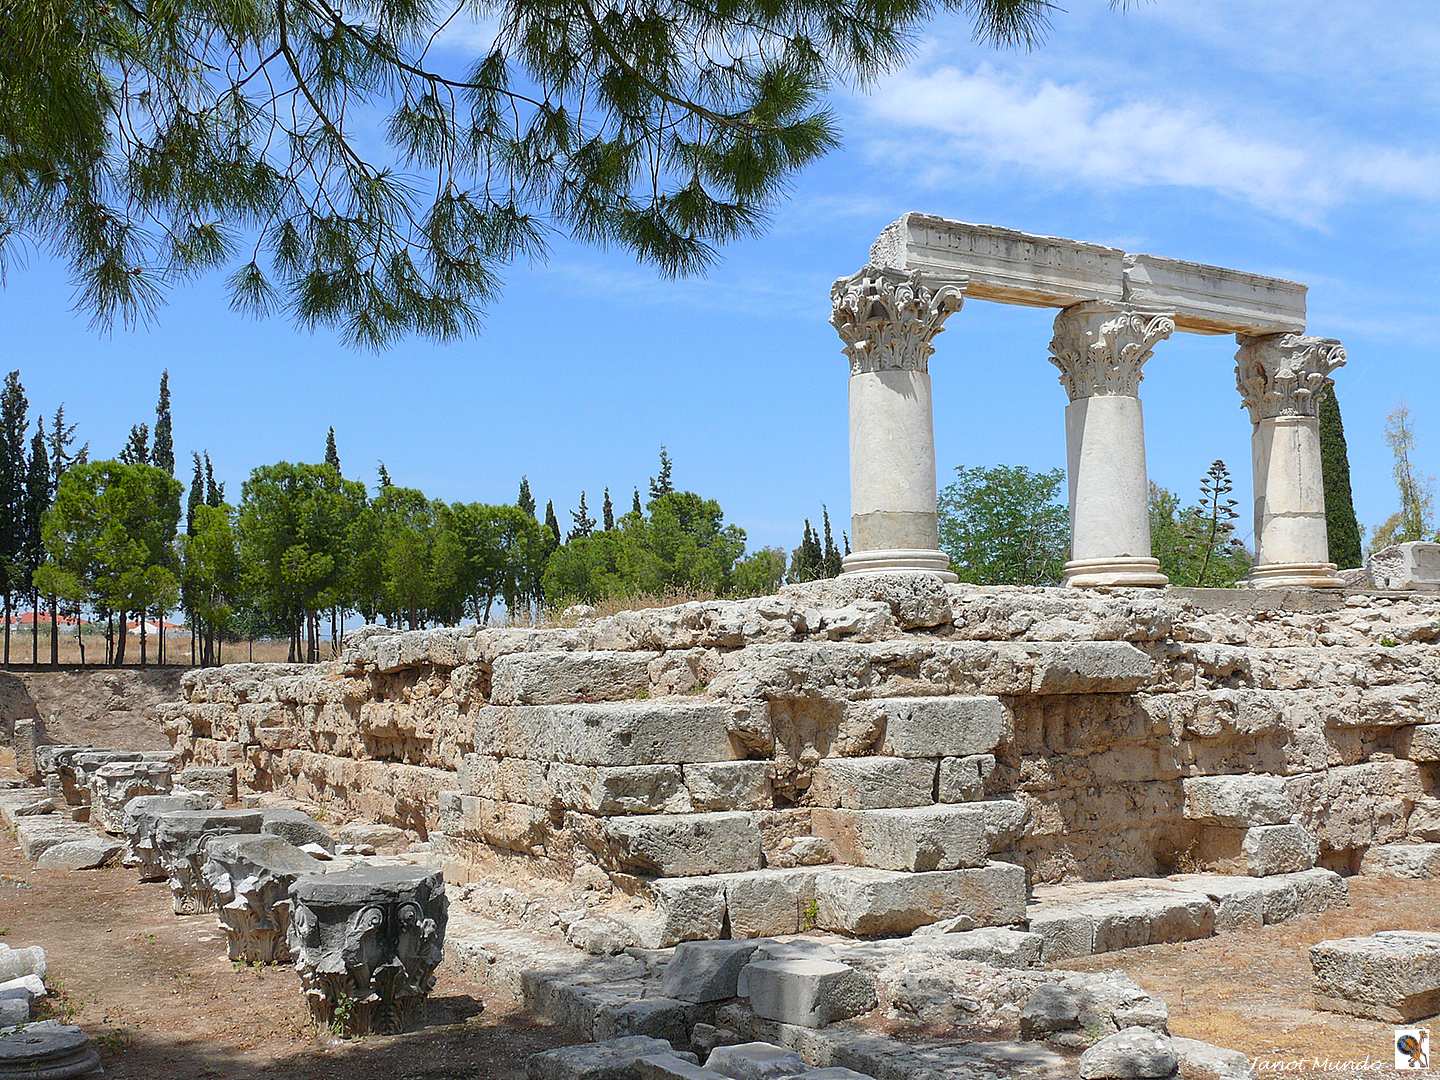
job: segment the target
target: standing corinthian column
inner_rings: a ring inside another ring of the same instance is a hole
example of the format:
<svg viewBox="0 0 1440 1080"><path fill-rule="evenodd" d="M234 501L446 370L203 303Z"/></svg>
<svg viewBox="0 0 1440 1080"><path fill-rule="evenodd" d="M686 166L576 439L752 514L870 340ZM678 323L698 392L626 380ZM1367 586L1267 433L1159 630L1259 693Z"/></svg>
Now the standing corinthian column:
<svg viewBox="0 0 1440 1080"><path fill-rule="evenodd" d="M1248 580L1253 587L1340 587L1342 583L1329 559L1316 395L1330 382L1329 374L1346 362L1346 353L1339 341L1295 334L1252 336L1239 335L1236 370L1237 387L1251 416L1256 559Z"/></svg>
<svg viewBox="0 0 1440 1080"><path fill-rule="evenodd" d="M1149 493L1142 412L1138 391L1144 365L1156 344L1175 332L1171 314L1138 310L1109 301L1087 301L1062 310L1055 320L1049 358L1061 371L1060 381L1071 399L1065 413L1072 539L1071 559L1064 567L1064 583L1073 586L1164 586L1169 582L1152 556L1148 504Z"/></svg>
<svg viewBox="0 0 1440 1080"><path fill-rule="evenodd" d="M953 582L948 557L938 549L936 473L931 386L928 361L945 320L962 306L967 279L941 281L919 274L869 267L833 285L831 321L844 342L844 351L850 361L849 404L853 552L844 559L845 573L930 572Z"/></svg>

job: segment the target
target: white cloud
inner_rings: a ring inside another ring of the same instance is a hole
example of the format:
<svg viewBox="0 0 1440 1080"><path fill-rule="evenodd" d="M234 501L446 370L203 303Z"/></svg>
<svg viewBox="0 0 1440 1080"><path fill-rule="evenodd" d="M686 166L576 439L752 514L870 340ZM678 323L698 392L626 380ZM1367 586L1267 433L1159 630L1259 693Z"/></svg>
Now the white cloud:
<svg viewBox="0 0 1440 1080"><path fill-rule="evenodd" d="M477 58L490 52L499 31L499 20L492 16L476 18L468 8L458 12L437 36L434 43L435 47L463 53Z"/></svg>
<svg viewBox="0 0 1440 1080"><path fill-rule="evenodd" d="M1172 186L1209 190L1284 218L1317 224L1331 208L1356 199L1378 196L1432 201L1440 197L1440 154L1358 142L1326 132L1303 133L1294 125L1279 125L1271 118L1249 120L1239 108L1222 113L1204 105L1161 99L1128 99L1110 95L1083 81L1024 78L982 66L970 72L950 66L924 71L909 70L891 79L861 105L873 121L883 122L889 134L869 140L871 155L905 160L919 183L938 187L977 170L1025 169L1052 181L1109 189Z"/></svg>

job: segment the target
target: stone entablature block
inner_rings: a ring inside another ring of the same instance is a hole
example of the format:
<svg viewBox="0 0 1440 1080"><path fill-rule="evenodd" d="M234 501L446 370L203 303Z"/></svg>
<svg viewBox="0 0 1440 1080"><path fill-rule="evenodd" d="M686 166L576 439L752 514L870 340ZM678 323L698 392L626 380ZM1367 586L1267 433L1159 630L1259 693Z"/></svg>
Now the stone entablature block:
<svg viewBox="0 0 1440 1080"><path fill-rule="evenodd" d="M1089 300L1108 300L1173 312L1178 328L1190 332L1262 334L1303 331L1306 320L1306 285L1277 278L1158 256L1128 253L1116 248L911 212L886 227L871 248L869 262L877 268L968 278L967 296L1006 303L1061 308Z"/></svg>

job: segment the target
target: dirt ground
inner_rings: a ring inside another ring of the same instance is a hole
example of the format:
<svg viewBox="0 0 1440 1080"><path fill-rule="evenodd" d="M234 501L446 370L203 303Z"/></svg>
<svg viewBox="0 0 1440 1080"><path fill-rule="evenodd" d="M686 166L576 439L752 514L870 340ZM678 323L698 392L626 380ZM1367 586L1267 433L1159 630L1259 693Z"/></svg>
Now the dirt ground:
<svg viewBox="0 0 1440 1080"><path fill-rule="evenodd" d="M1353 877L1348 880L1352 904L1346 909L1301 917L1284 924L1187 943L1156 946L1086 958L1061 965L1076 970L1121 970L1168 1003L1171 1032L1249 1053L1262 1076L1269 1072L1298 1077L1355 1074L1357 1065L1371 1062L1375 1073L1391 1073L1393 1025L1340 1016L1311 1009L1309 946L1322 940L1361 935L1389 929L1440 931L1440 883ZM1440 1026L1431 1021L1432 1038L1440 1038Z"/></svg>
<svg viewBox="0 0 1440 1080"><path fill-rule="evenodd" d="M37 870L24 860L11 836L0 835L0 939L16 947L41 944L48 954L51 1015L81 1025L96 1039L110 1080L234 1080L253 1077L302 1080L521 1080L528 1054L571 1041L552 1028L535 1025L502 1001L485 999L481 989L441 967L424 1029L407 1035L340 1041L317 1035L308 1018L292 967L240 968L225 959L225 940L212 915L177 917L170 913L168 891L163 884L140 885L129 868L76 872Z"/></svg>
<svg viewBox="0 0 1440 1080"><path fill-rule="evenodd" d="M44 717L50 741L85 743L120 749L165 749L170 745L159 726L150 719L149 710L156 704L181 698L179 684L184 668L115 669L98 668L86 670L0 670L0 743L8 743L15 719Z"/></svg>

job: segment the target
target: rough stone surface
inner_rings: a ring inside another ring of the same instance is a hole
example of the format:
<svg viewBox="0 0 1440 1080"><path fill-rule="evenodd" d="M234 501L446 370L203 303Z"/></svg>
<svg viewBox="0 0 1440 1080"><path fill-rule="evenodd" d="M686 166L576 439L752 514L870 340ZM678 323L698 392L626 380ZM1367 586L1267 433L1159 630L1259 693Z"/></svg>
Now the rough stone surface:
<svg viewBox="0 0 1440 1080"><path fill-rule="evenodd" d="M793 958L753 962L747 966L747 982L752 1011L761 1018L804 1027L817 1028L867 1012L875 1006L876 998L872 984L866 976L841 963L816 959Z"/></svg>
<svg viewBox="0 0 1440 1080"><path fill-rule="evenodd" d="M706 1067L709 1071L734 1080L779 1080L805 1068L805 1061L794 1051L765 1043L744 1043L716 1048L707 1060Z"/></svg>
<svg viewBox="0 0 1440 1080"><path fill-rule="evenodd" d="M164 881L167 876L154 845L154 832L159 819L163 814L178 810L196 810L219 809L219 802L213 795L197 792L173 792L167 795L140 796L127 803L121 825L127 846L122 862L137 868L140 882Z"/></svg>
<svg viewBox="0 0 1440 1080"><path fill-rule="evenodd" d="M260 833L275 836L297 847L307 844L317 844L329 852L334 852L336 841L327 829L309 815L297 810L280 808L264 810Z"/></svg>
<svg viewBox="0 0 1440 1080"><path fill-rule="evenodd" d="M1440 879L1440 843L1422 843L1418 844L1394 844L1378 845L1367 850L1361 863L1361 873L1384 877L1419 879Z"/></svg>
<svg viewBox="0 0 1440 1080"><path fill-rule="evenodd" d="M324 865L277 835L241 835L212 838L206 845L202 876L213 898L221 929L226 933L229 958L234 961L267 964L291 960L287 937L290 920L289 888L298 877L324 871Z"/></svg>
<svg viewBox="0 0 1440 1080"><path fill-rule="evenodd" d="M1082 1054L1079 1065L1079 1076L1084 1080L1163 1080L1177 1074L1179 1060L1171 1045L1169 1037L1144 1028L1136 1027L1125 1029L1098 1042Z"/></svg>
<svg viewBox="0 0 1440 1080"><path fill-rule="evenodd" d="M1323 941L1310 948L1316 1008L1395 1023L1403 1023L1440 1014L1440 934L1409 931L1384 931L1369 936Z"/></svg>
<svg viewBox="0 0 1440 1080"><path fill-rule="evenodd" d="M207 767L194 766L182 770L174 776L175 785L188 790L210 794L223 802L233 801L237 796L237 770L233 767Z"/></svg>
<svg viewBox="0 0 1440 1080"><path fill-rule="evenodd" d="M981 868L917 873L894 872L865 868L830 871L816 876L816 925L820 928L864 936L908 933L928 923L962 914L974 919L977 926L1011 925L1023 921L1026 885L1024 868L1006 863L990 863Z"/></svg>
<svg viewBox="0 0 1440 1080"><path fill-rule="evenodd" d="M94 770L89 779L92 824L107 832L118 835L123 833L125 808L132 799L142 796L168 793L171 789L173 768L169 762L140 760L133 762L110 762Z"/></svg>
<svg viewBox="0 0 1440 1080"><path fill-rule="evenodd" d="M1289 824L1295 811L1294 804L1285 791L1283 778L1260 774L1241 774L1229 776L1191 777L1184 781L1184 816L1188 819L1216 825L1241 828L1257 825Z"/></svg>
<svg viewBox="0 0 1440 1080"><path fill-rule="evenodd" d="M74 1078L97 1078L103 1076L100 1059L88 1036L79 1027L63 1025L56 1021L43 1021L0 1032L0 1078L33 1078L47 1080L70 1080Z"/></svg>
<svg viewBox="0 0 1440 1080"><path fill-rule="evenodd" d="M165 870L172 897L172 908L176 914L196 914L214 910L216 899L203 874L206 845L214 837L238 834L258 834L264 817L258 812L235 810L175 810L161 814L157 820L152 840L159 860Z"/></svg>
<svg viewBox="0 0 1440 1080"><path fill-rule="evenodd" d="M73 870L97 869L118 861L124 850L124 843L103 837L93 836L60 843L48 848L37 860L36 864L40 869Z"/></svg>
<svg viewBox="0 0 1440 1080"><path fill-rule="evenodd" d="M288 941L312 1017L318 1025L349 1036L411 1030L422 1018L425 999L435 984L434 970L441 962L449 907L441 874L416 867L363 866L321 875L298 877L291 886Z"/></svg>
<svg viewBox="0 0 1440 1080"><path fill-rule="evenodd" d="M562 1047L532 1055L526 1060L527 1080L633 1080L637 1063L643 1058L658 1055L669 1055L672 1051L670 1044L664 1040L641 1035L632 1035L579 1046Z"/></svg>
<svg viewBox="0 0 1440 1080"><path fill-rule="evenodd" d="M699 1002L719 1001L736 996L739 976L755 951L756 943L749 941L700 941L679 944L676 948L665 973L661 988L663 995L684 1001Z"/></svg>
<svg viewBox="0 0 1440 1080"><path fill-rule="evenodd" d="M1440 543L1417 541L1390 546L1372 554L1367 559L1366 566L1375 587L1384 590L1408 590L1424 592L1440 592Z"/></svg>

